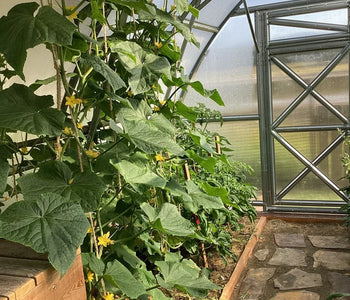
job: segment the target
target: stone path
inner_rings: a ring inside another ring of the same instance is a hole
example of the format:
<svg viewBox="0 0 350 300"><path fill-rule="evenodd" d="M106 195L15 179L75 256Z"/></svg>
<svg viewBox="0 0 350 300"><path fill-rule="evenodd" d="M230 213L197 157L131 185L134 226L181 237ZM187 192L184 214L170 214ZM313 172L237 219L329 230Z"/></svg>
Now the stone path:
<svg viewBox="0 0 350 300"><path fill-rule="evenodd" d="M268 248L255 250L250 260L254 260L254 268L249 268L239 286L239 299L236 294L231 300L325 300L331 294L337 292L350 293L350 242L348 237L344 236L337 236L335 231L334 236L326 236L301 234L279 233L274 233L274 241L272 241ZM350 297L336 298L344 300L349 300Z"/></svg>

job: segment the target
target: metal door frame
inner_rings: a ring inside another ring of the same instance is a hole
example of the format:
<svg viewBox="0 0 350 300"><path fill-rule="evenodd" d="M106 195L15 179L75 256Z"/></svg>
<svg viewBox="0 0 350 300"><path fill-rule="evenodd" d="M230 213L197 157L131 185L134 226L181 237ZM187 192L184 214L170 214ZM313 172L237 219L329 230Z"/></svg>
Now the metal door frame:
<svg viewBox="0 0 350 300"><path fill-rule="evenodd" d="M350 51L350 43L349 26L309 22L292 21L278 18L280 17L343 8L349 8L349 1L337 1L327 5L321 4L266 11L255 11L255 25L259 51L257 55L257 72L258 100L260 120L260 146L262 177L262 187L264 206L265 210L276 211L289 211L338 212L341 201L301 200L282 200L283 196L289 192L298 182L311 171L318 177L343 200L348 199L345 193L316 167L326 156L342 142L343 136L337 138L312 161L308 160L302 155L278 133L283 132L333 130L340 128L349 131L349 118L342 114L314 89ZM340 52L309 85L274 55L307 51L329 49L336 49L343 48ZM279 127L280 124L296 106L304 100L310 94L341 120L345 124L338 126L307 126ZM273 115L271 68L271 61L302 87L304 90L274 122ZM274 141L275 139L295 157L306 167L280 192L276 194L275 156ZM285 25L294 27L333 30L338 32L329 34L280 40L269 42L269 24L274 25Z"/></svg>

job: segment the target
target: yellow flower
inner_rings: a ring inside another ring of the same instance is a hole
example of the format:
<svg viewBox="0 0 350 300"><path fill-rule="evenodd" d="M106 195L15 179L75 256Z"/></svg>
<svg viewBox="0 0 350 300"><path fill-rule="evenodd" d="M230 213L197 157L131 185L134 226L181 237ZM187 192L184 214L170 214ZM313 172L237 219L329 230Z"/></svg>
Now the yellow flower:
<svg viewBox="0 0 350 300"><path fill-rule="evenodd" d="M102 245L104 247L108 247L106 246L110 245L114 244L114 241L109 238L110 234L110 232L108 232L102 236L98 237L98 245Z"/></svg>
<svg viewBox="0 0 350 300"><path fill-rule="evenodd" d="M155 106L153 110L156 111L160 111L160 108L157 106Z"/></svg>
<svg viewBox="0 0 350 300"><path fill-rule="evenodd" d="M73 133L71 128L65 127L63 131L64 134L69 136L70 135L74 134Z"/></svg>
<svg viewBox="0 0 350 300"><path fill-rule="evenodd" d="M78 129L82 129L83 128L82 123L77 123L77 127Z"/></svg>
<svg viewBox="0 0 350 300"><path fill-rule="evenodd" d="M107 294L101 297L105 300L113 300L114 298L114 294L109 292L107 292Z"/></svg>
<svg viewBox="0 0 350 300"><path fill-rule="evenodd" d="M156 160L157 161L164 162L166 159L167 158L161 155L162 154L158 154L155 156Z"/></svg>
<svg viewBox="0 0 350 300"><path fill-rule="evenodd" d="M5 196L4 199L6 201L8 201L10 198L11 197Z"/></svg>
<svg viewBox="0 0 350 300"><path fill-rule="evenodd" d="M92 150L93 149L88 149L90 150L85 151L86 155L91 159L97 158L99 156L100 152Z"/></svg>
<svg viewBox="0 0 350 300"><path fill-rule="evenodd" d="M92 226L90 226L87 232L88 233L92 233Z"/></svg>
<svg viewBox="0 0 350 300"><path fill-rule="evenodd" d="M83 101L81 99L77 98L75 98L75 95L73 95L69 97L67 96L65 97L66 101L66 105L71 107L72 108L74 107L74 105L79 104L81 104Z"/></svg>
<svg viewBox="0 0 350 300"><path fill-rule="evenodd" d="M72 6L70 7L66 7L66 9L68 12L72 12L69 16L68 14L68 19L71 21L78 18L78 12L76 9L73 13L72 11L76 8L76 6Z"/></svg>
<svg viewBox="0 0 350 300"><path fill-rule="evenodd" d="M176 5L170 5L171 11L174 11L176 9Z"/></svg>
<svg viewBox="0 0 350 300"><path fill-rule="evenodd" d="M27 147L23 147L22 146L21 151L23 154L27 154L28 152L28 151Z"/></svg>
<svg viewBox="0 0 350 300"><path fill-rule="evenodd" d="M162 43L160 42L155 41L154 44L156 48L160 49L162 47Z"/></svg>
<svg viewBox="0 0 350 300"><path fill-rule="evenodd" d="M74 180L74 178L71 178L68 183L69 183L70 186L73 182Z"/></svg>
<svg viewBox="0 0 350 300"><path fill-rule="evenodd" d="M87 277L86 281L88 282L92 282L94 278L94 273L92 271L88 271L87 276L85 277Z"/></svg>
<svg viewBox="0 0 350 300"><path fill-rule="evenodd" d="M127 93L130 98L132 95L133 95L131 90L130 89Z"/></svg>
<svg viewBox="0 0 350 300"><path fill-rule="evenodd" d="M159 100L159 102L163 107L166 103L166 100Z"/></svg>

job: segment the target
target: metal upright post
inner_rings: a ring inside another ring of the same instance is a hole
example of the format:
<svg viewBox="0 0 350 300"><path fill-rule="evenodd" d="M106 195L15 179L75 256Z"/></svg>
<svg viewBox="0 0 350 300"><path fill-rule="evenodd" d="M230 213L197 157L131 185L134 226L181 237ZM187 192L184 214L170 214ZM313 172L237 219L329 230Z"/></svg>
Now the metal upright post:
<svg viewBox="0 0 350 300"><path fill-rule="evenodd" d="M275 177L274 144L273 137L271 133L272 117L272 106L271 83L270 76L271 78L270 65L268 55L268 47L269 36L267 14L266 12L256 12L255 16L257 40L260 51L257 54L257 77L258 99L259 112L260 116L260 121L259 125L260 129L260 150L262 174L262 187L264 206L264 210L274 204L275 192Z"/></svg>

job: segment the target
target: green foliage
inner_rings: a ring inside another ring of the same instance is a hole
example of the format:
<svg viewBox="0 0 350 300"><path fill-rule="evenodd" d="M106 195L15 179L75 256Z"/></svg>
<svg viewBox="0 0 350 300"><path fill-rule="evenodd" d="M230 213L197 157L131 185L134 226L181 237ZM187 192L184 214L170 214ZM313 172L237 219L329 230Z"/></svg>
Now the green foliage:
<svg viewBox="0 0 350 300"><path fill-rule="evenodd" d="M214 136L205 129L209 120L222 120L222 116L203 107L189 107L180 100L175 100L175 91L165 100L164 86L172 91L191 88L220 105L224 104L217 90L206 90L199 81L191 82L181 68L181 54L174 35L181 35L190 42L198 44L189 28L178 19L179 14L188 12L198 17L198 10L185 0L175 0L175 6L160 9L149 1L100 0L84 0L76 7L67 9L61 0L61 14L48 5L40 6L36 3L24 3L16 6L0 19L0 191L3 198L25 198L9 206L0 216L0 237L24 244L39 252L46 252L52 265L64 275L75 258L77 248L81 246L88 297L105 298L113 294L121 298L140 299L169 299L170 289L176 288L195 297L206 297L208 290L219 288L208 280L208 274L191 260L181 256L196 253L199 241L208 246L213 245L225 256L230 254L231 237L224 227L228 224L235 225L240 216L247 215L254 219L255 214L249 202L254 195L254 188L245 182L245 174L251 171L247 165L229 161L225 154L216 154ZM29 87L22 84L14 84L5 89L10 78L17 76L24 78L23 70L27 49L43 44L52 53L55 76L37 80ZM57 85L56 95L39 96L34 93L38 88L53 82ZM185 180L182 167L187 162L193 180ZM9 136L13 133L20 133L24 137L21 143L14 143ZM81 32L83 20L91 30L90 37ZM109 13L115 15L115 25L105 15ZM9 185L7 178L10 171L15 184ZM196 121L205 128L196 127Z"/></svg>
<svg viewBox="0 0 350 300"><path fill-rule="evenodd" d="M36 96L31 89L23 85L15 84L7 89L0 91L0 98L2 99L0 103L0 127L1 127L13 130L18 130L37 135L42 135L55 136L61 133L63 126L65 117L63 113L50 107L54 104L52 96Z"/></svg>
<svg viewBox="0 0 350 300"><path fill-rule="evenodd" d="M348 293L335 293L333 294L329 296L328 296L326 300L336 299L338 298L350 296L350 294Z"/></svg>
<svg viewBox="0 0 350 300"><path fill-rule="evenodd" d="M346 204L345 204L341 207L341 211L347 214L347 218L346 223L349 227L350 223L350 157L349 153L350 153L349 149L350 143L350 137L346 136L343 143L344 150L344 155L341 159L345 172L345 174L344 178L345 178L349 181L349 185L343 189L349 198Z"/></svg>
<svg viewBox="0 0 350 300"><path fill-rule="evenodd" d="M62 275L67 271L75 259L77 247L81 244L84 237L89 226L85 216L81 208L78 204L72 204L66 199L54 193L43 194L35 200L29 200L17 202L13 204L1 214L1 218L0 237L29 246L39 253L49 252L48 258L51 263Z"/></svg>
<svg viewBox="0 0 350 300"><path fill-rule="evenodd" d="M35 47L37 45L45 43L65 45L71 45L73 34L77 27L49 6L44 6L39 9L35 16L33 16L39 6L36 2L18 4L10 10L7 16L3 16L0 20L0 51L4 56L6 60L14 69L20 77L24 79L23 68L26 58L26 53L27 49Z"/></svg>

